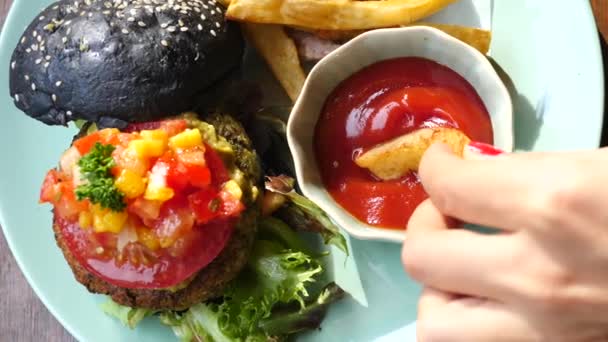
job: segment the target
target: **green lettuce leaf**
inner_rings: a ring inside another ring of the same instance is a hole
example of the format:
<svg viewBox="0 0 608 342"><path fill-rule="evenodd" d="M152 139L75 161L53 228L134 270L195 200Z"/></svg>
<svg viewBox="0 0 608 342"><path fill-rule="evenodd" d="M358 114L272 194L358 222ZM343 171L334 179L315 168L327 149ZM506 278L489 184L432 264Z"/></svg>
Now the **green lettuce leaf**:
<svg viewBox="0 0 608 342"><path fill-rule="evenodd" d="M116 318L122 322L126 326L133 329L146 317L154 314L156 312L154 310L138 308L133 308L121 305L117 303L110 299L101 305L101 309L108 315Z"/></svg>
<svg viewBox="0 0 608 342"><path fill-rule="evenodd" d="M282 211L284 215L280 215L288 224L297 229L312 231L320 234L323 238L325 243L329 245L334 245L348 255L348 250L346 240L336 225L331 220L324 211L313 202L307 198L299 194L294 190L295 184L295 180L288 176L282 175L274 177L268 177L265 186L266 190L282 194L288 198L290 202Z"/></svg>
<svg viewBox="0 0 608 342"><path fill-rule="evenodd" d="M324 255L313 252L291 227L284 222L274 217L264 217L260 223L260 230L247 265L241 272L238 277L227 286L222 297L216 300L198 304L183 312L167 311L160 312L159 317L162 323L171 327L177 337L183 341L228 342L254 342L281 341L290 335L304 330L319 328L329 305L344 296L344 292L334 283L329 284L317 295L312 285L320 280L323 268L319 258ZM155 312L149 310L128 308L110 301L104 305L104 311L122 321L125 325L133 327L145 317Z"/></svg>
<svg viewBox="0 0 608 342"><path fill-rule="evenodd" d="M332 282L325 287L313 302L309 303L300 310L281 310L273 312L272 316L260 322L259 327L269 335L279 335L277 336L287 335L318 328L325 317L329 305L345 297L345 292L336 284Z"/></svg>
<svg viewBox="0 0 608 342"><path fill-rule="evenodd" d="M161 313L161 321L172 327L176 335L185 341L259 341L278 340L286 335L308 328L318 327L329 303L340 298L343 292L336 290L337 286L332 287L333 291L323 290L321 295L310 300L309 285L317 281L323 269L318 259L307 253L305 244L286 224L276 218L264 218L261 223L260 235L256 241L248 265L227 288L221 301L198 304L183 313ZM282 317L287 320L278 319Z"/></svg>

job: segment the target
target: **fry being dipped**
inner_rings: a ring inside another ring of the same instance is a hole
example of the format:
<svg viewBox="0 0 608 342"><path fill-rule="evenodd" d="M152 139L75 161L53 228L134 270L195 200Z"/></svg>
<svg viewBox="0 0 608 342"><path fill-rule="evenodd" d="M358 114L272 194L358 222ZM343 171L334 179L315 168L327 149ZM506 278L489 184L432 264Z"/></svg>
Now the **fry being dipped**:
<svg viewBox="0 0 608 342"><path fill-rule="evenodd" d="M372 148L355 158L355 162L358 166L368 169L378 178L382 180L393 180L403 177L412 171L417 171L422 157L425 151L434 143L443 143L449 146L452 151L456 154L462 156L464 148L471 141L468 137L458 129L450 128L422 128L413 132L403 135L392 140L378 145Z"/></svg>

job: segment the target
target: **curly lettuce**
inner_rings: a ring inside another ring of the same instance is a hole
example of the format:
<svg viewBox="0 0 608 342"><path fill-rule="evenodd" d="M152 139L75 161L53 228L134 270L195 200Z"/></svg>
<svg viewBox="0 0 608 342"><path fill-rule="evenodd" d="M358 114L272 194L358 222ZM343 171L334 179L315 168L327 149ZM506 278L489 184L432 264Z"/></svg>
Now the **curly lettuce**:
<svg viewBox="0 0 608 342"><path fill-rule="evenodd" d="M154 310L139 308L133 308L121 305L110 299L101 305L101 309L108 315L116 318L122 323L129 328L133 329L146 317L153 315L155 312Z"/></svg>
<svg viewBox="0 0 608 342"><path fill-rule="evenodd" d="M339 228L334 224L324 211L313 202L295 191L295 179L285 175L271 177L267 175L265 185L266 190L286 196L289 201L278 213L279 216L296 229L318 233L323 237L324 241L327 245L334 245L348 255L348 250L346 240L340 232Z"/></svg>
<svg viewBox="0 0 608 342"><path fill-rule="evenodd" d="M222 297L216 300L195 305L183 312L163 311L159 313L160 321L164 324L170 326L177 337L183 341L236 342L281 341L290 335L304 330L318 328L326 314L328 305L344 296L344 292L332 282L317 294L313 295L313 284L318 282L323 271L323 266L320 259L322 255L315 255L293 229L281 220L271 217L266 217L260 221L260 231L248 263L239 276L228 285ZM112 302L107 312L131 327L153 312L124 307Z"/></svg>

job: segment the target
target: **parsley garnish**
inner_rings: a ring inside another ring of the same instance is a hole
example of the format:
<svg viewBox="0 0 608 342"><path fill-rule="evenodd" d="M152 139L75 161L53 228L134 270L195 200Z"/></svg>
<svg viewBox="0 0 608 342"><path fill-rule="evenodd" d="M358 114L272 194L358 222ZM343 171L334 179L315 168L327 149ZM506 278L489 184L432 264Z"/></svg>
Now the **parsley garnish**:
<svg viewBox="0 0 608 342"><path fill-rule="evenodd" d="M114 179L111 173L111 169L115 164L112 155L115 147L111 145L104 145L100 143L96 143L92 150L84 156L78 161L78 165L82 174L87 182L77 188L75 192L79 201L87 198L94 204L99 204L102 208L106 208L119 212L125 210L124 194L117 189L114 184Z"/></svg>

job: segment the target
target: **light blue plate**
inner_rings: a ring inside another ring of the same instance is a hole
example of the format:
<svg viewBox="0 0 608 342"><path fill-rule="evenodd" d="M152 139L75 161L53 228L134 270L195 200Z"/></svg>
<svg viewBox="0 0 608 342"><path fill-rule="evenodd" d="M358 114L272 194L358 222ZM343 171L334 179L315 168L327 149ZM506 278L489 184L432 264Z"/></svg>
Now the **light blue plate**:
<svg viewBox="0 0 608 342"><path fill-rule="evenodd" d="M511 78L507 82L514 98L517 148L525 150L557 150L588 149L598 146L602 124L604 84L599 43L589 2L578 0L500 0L494 2L492 58ZM8 94L8 73L10 55L26 25L50 0L15 0L0 40L0 102L3 106L0 122L0 223L14 256L34 290L57 319L80 341L174 341L171 331L150 318L135 330L130 330L104 315L97 307L103 298L89 293L75 281L53 238L49 208L37 204L38 190L46 170L55 164L64 148L69 144L73 130L59 127L47 127L28 118L15 108ZM343 256L335 252L332 262L333 277L356 297L333 306L321 332L309 333L302 339L320 341L415 341L414 323L419 287L404 274L400 262L399 245L351 240L352 257L345 262ZM266 89L280 91L275 85ZM262 75L266 73L256 71L251 75Z"/></svg>

